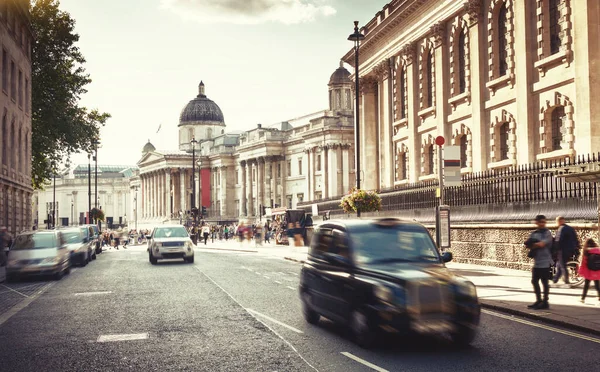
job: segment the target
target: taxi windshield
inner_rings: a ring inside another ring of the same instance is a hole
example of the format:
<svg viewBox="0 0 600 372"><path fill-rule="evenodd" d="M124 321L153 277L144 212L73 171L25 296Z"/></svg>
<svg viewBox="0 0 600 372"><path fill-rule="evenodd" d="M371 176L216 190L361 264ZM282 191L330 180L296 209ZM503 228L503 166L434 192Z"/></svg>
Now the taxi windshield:
<svg viewBox="0 0 600 372"><path fill-rule="evenodd" d="M357 228L352 233L352 244L353 242L355 261L359 265L388 264L402 262L440 262L440 258L436 247L427 230L419 226L405 226L401 225L389 226L381 226L374 224Z"/></svg>
<svg viewBox="0 0 600 372"><path fill-rule="evenodd" d="M157 228L154 234L154 238L187 238L188 234L184 227L175 227L171 228Z"/></svg>

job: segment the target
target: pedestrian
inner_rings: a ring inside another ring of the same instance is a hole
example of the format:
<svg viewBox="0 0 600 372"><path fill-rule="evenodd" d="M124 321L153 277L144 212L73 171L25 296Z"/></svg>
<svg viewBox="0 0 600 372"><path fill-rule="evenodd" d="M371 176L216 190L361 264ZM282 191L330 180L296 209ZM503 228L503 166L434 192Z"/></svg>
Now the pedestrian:
<svg viewBox="0 0 600 372"><path fill-rule="evenodd" d="M224 228L224 235L225 241L228 241L229 227L226 225Z"/></svg>
<svg viewBox="0 0 600 372"><path fill-rule="evenodd" d="M585 243L583 249L583 254L582 263L579 268L579 274L585 279L584 284L582 296L580 301L584 304L591 281L593 281L598 295L598 305L600 305L600 270L593 270L587 265L591 255L600 255L600 249L597 243L592 239L588 239Z"/></svg>
<svg viewBox="0 0 600 372"><path fill-rule="evenodd" d="M528 256L534 260L532 271L532 283L536 297L536 301L532 304L528 306L529 309L549 309L548 299L549 295L549 281L552 277L551 270L553 263L551 249L553 242L553 238L550 230L546 228L547 218L543 215L538 215L534 218L537 229L530 234L529 239L525 242L525 246L530 250ZM543 298L540 286L541 281L543 290Z"/></svg>
<svg viewBox="0 0 600 372"><path fill-rule="evenodd" d="M557 256L556 273L553 279L553 283L557 283L560 277L563 276L565 284L569 284L569 273L566 267L566 263L570 261L573 256L578 256L580 245L576 234L575 229L565 223L565 217L560 216L556 219L558 226L554 240L555 248Z"/></svg>
<svg viewBox="0 0 600 372"><path fill-rule="evenodd" d="M205 223L203 223L201 230L202 235L204 240L204 244L207 245L207 241L209 237L210 233L210 227Z"/></svg>

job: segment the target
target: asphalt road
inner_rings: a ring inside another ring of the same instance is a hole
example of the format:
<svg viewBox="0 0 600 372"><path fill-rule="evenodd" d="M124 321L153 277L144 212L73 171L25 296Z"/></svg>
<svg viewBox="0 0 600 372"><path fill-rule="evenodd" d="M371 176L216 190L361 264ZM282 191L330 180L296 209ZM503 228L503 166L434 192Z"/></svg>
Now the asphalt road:
<svg viewBox="0 0 600 372"><path fill-rule="evenodd" d="M322 320L318 326L309 325L302 318L297 290L300 265L265 253L244 253L197 250L195 265L163 261L157 266L149 265L143 246L126 250L106 252L87 267L78 269L60 282L29 281L0 286L0 371L113 371L128 370L161 371L176 370L199 371L396 371L534 371L591 369L600 364L600 339L570 332L495 313L483 313L479 337L469 349L459 349L443 338L382 339L380 347L366 351L352 343L343 328ZM16 305L1 307L3 295L23 297Z"/></svg>

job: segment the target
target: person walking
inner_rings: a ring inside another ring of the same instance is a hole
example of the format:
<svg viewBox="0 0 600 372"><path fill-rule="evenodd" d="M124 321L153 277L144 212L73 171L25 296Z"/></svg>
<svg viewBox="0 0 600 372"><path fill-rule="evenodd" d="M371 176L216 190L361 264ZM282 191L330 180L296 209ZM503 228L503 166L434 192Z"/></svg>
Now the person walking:
<svg viewBox="0 0 600 372"><path fill-rule="evenodd" d="M207 241L209 237L210 233L210 228L205 222L202 226L201 231L204 240L204 244L207 245Z"/></svg>
<svg viewBox="0 0 600 372"><path fill-rule="evenodd" d="M530 234L529 238L524 244L530 251L528 256L533 258L534 262L532 270L532 283L536 297L536 301L527 307L534 310L542 309L549 309L549 281L551 278L551 268L553 264L551 249L553 242L553 238L550 230L546 228L547 220L544 215L538 215L534 218L537 229ZM540 286L541 281L543 290L543 298Z"/></svg>
<svg viewBox="0 0 600 372"><path fill-rule="evenodd" d="M592 239L588 239L585 243L583 249L583 255L582 262L579 268L579 274L585 279L583 291L582 296L580 301L585 304L585 299L587 295L591 281L594 281L595 288L597 292L598 298L598 305L600 305L600 270L591 270L588 266L588 261L591 255L595 254L600 255L600 249L597 243Z"/></svg>
<svg viewBox="0 0 600 372"><path fill-rule="evenodd" d="M577 256L580 245L576 234L575 229L565 223L565 217L560 216L556 219L558 227L554 240L557 250L557 262L556 264L557 270L552 282L557 283L560 277L562 276L565 284L569 284L569 273L566 267L566 263L569 262L572 256Z"/></svg>

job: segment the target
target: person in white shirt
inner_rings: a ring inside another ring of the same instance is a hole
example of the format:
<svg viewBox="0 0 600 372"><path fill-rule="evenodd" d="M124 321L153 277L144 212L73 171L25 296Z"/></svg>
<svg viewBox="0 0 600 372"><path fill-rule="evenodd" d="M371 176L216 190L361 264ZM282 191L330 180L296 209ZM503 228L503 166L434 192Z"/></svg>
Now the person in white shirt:
<svg viewBox="0 0 600 372"><path fill-rule="evenodd" d="M208 238L210 234L210 228L208 224L203 224L201 230L201 231L204 241L205 246L207 243Z"/></svg>

